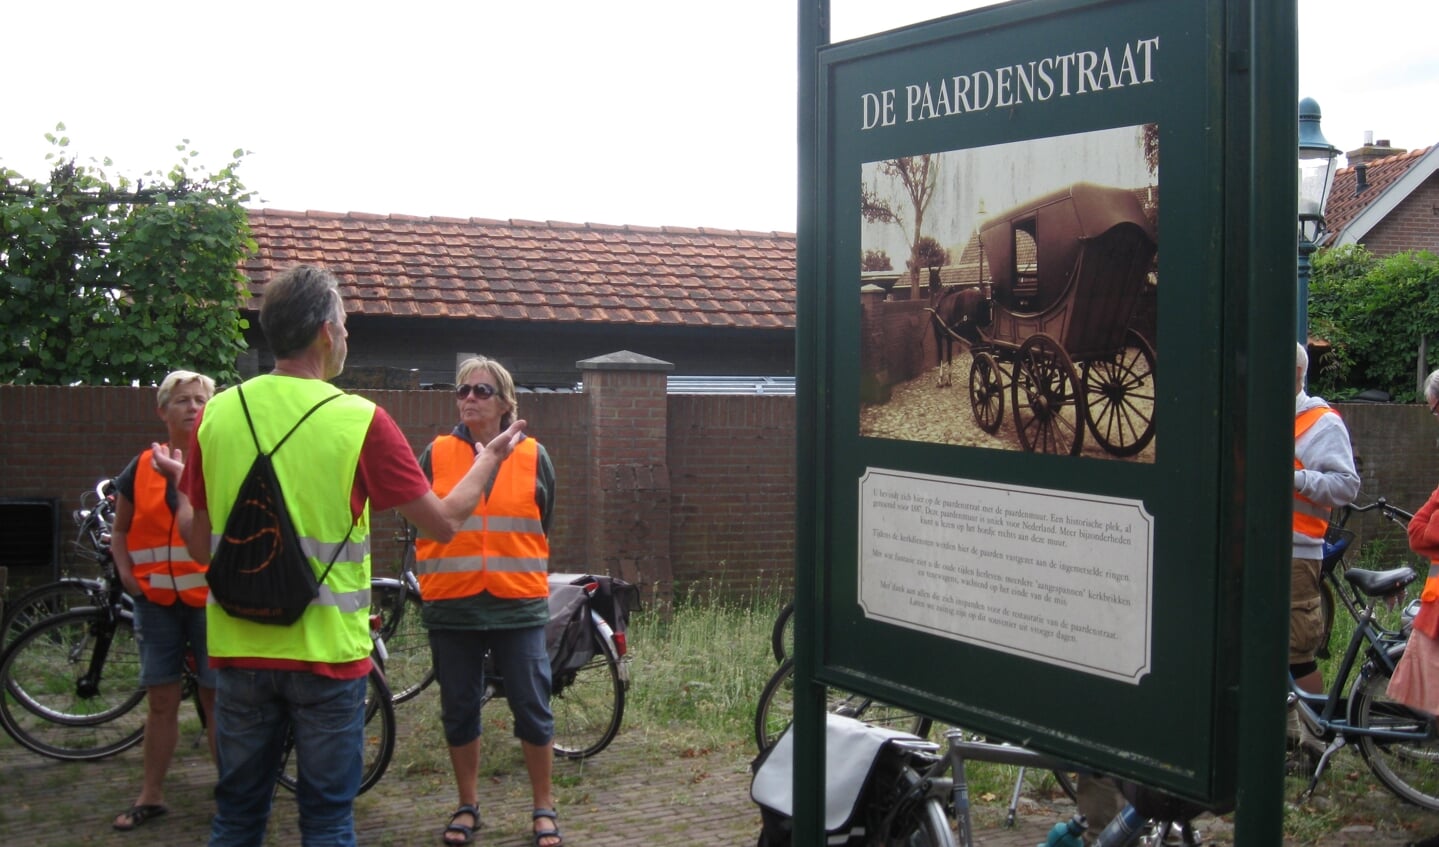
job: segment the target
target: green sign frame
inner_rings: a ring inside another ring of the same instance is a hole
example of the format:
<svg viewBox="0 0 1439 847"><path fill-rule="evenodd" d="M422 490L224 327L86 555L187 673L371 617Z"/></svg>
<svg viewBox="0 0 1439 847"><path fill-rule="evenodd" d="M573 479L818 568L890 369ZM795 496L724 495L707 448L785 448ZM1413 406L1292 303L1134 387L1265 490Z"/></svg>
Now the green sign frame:
<svg viewBox="0 0 1439 847"><path fill-rule="evenodd" d="M855 690L1197 800L1223 805L1237 796L1244 757L1281 749L1287 609L1289 404L1293 350L1296 51L1294 3L1148 0L1024 0L836 45L807 48L801 13L801 186L799 282L800 468L798 555L798 755L818 742L806 727L819 683ZM921 208L924 234L949 251L936 272L904 270ZM864 273L861 261L883 251L900 271ZM934 384L945 348L954 349L949 387Z"/></svg>

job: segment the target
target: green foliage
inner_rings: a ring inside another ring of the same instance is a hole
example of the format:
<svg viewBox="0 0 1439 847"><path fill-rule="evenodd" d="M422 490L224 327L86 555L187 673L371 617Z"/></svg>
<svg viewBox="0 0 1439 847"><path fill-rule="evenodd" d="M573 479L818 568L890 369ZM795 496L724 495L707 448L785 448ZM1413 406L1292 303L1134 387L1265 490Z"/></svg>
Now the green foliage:
<svg viewBox="0 0 1439 847"><path fill-rule="evenodd" d="M864 250L861 267L861 271L887 271L893 269L892 261L885 250Z"/></svg>
<svg viewBox="0 0 1439 847"><path fill-rule="evenodd" d="M248 325L238 312L249 292L238 265L255 249L242 204L249 196L235 174L244 150L235 150L233 160L213 175L191 162L198 154L182 143L179 162L150 186L107 177L102 164L80 165L63 154L70 139L53 133L45 135L55 148L46 157L56 163L47 182L31 180L10 169L0 169L0 381L28 384L156 384L169 371L183 366L228 382L237 378L236 357L244 350L243 331Z"/></svg>
<svg viewBox="0 0 1439 847"><path fill-rule="evenodd" d="M1428 354L1422 368L1426 372L1439 365L1439 289L1439 257L1426 251L1414 251L1383 257L1376 257L1360 245L1317 251L1312 262L1309 312L1312 335L1330 340L1334 352L1310 371L1311 390L1331 399L1345 399L1365 389L1376 388L1389 392L1397 402L1415 402L1418 398L1416 366L1422 338L1428 337Z"/></svg>

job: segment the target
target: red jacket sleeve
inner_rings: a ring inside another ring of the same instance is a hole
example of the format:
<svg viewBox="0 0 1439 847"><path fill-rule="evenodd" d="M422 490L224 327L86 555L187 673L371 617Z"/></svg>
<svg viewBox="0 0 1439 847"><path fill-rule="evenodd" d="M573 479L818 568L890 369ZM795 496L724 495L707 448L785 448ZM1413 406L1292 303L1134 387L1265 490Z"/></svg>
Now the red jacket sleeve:
<svg viewBox="0 0 1439 847"><path fill-rule="evenodd" d="M1417 512L1406 528L1411 549L1416 553L1432 560L1439 560L1439 489L1436 489L1425 504Z"/></svg>

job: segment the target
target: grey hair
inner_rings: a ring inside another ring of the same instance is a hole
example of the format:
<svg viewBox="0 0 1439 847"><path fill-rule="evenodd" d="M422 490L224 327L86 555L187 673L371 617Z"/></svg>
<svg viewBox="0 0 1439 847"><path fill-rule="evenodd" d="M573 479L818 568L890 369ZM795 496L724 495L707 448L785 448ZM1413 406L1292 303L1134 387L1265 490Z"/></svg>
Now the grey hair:
<svg viewBox="0 0 1439 847"><path fill-rule="evenodd" d="M262 330L276 359L292 358L309 346L324 323L338 319L343 316L343 303L338 290L338 279L327 270L313 266L302 265L289 268L266 285L263 291L259 318Z"/></svg>
<svg viewBox="0 0 1439 847"><path fill-rule="evenodd" d="M1300 372L1300 380L1301 384L1306 380L1309 364L1309 358L1306 349L1304 345L1296 342L1296 370Z"/></svg>
<svg viewBox="0 0 1439 847"><path fill-rule="evenodd" d="M1435 400L1439 400L1439 368L1428 375L1424 383L1424 392L1426 400L1432 404Z"/></svg>

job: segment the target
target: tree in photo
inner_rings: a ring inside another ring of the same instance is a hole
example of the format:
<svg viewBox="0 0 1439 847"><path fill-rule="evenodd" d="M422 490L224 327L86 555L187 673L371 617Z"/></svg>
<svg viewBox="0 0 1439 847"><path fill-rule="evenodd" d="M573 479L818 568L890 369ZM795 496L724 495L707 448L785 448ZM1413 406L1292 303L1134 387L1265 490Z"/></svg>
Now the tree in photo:
<svg viewBox="0 0 1439 847"><path fill-rule="evenodd" d="M920 284L920 269L927 266L920 254L925 214L936 193L940 160L937 154L927 153L923 155L886 160L879 163L879 172L898 184L910 201L909 215L896 209L876 192L867 186L861 187L861 215L867 222L892 222L900 226L911 247L911 254L905 265L910 271L911 297L918 299Z"/></svg>
<svg viewBox="0 0 1439 847"><path fill-rule="evenodd" d="M154 384L178 367L211 374L223 382L237 378L236 358L245 348L242 331L249 325L238 313L249 292L239 264L255 249L242 203L251 197L235 174L244 150L234 150L231 161L213 174L195 162L198 154L185 142L177 146L181 160L162 175L152 173L135 182L106 175L113 162L80 164L65 152L70 143L62 124L45 136L53 148L46 156L54 164L47 181L31 180L8 168L0 168L0 381L22 384Z"/></svg>

